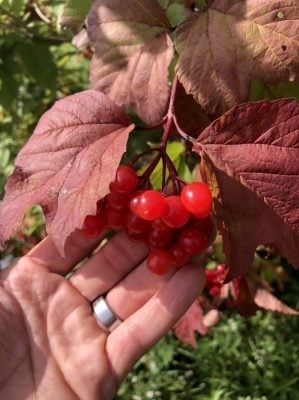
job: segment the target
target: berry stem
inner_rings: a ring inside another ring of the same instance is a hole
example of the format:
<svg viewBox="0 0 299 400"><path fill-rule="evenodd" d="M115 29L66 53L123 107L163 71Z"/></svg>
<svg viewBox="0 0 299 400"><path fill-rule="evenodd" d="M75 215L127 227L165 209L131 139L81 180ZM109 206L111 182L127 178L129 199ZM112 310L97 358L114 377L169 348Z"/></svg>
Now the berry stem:
<svg viewBox="0 0 299 400"><path fill-rule="evenodd" d="M176 193L180 192L180 188L177 183L177 179L178 173L174 164L166 152L167 151L162 151L162 155L163 159L166 164L167 168L169 172L169 179L171 180L173 188L174 193Z"/></svg>
<svg viewBox="0 0 299 400"><path fill-rule="evenodd" d="M138 185L141 189L146 182L149 182L149 179L152 173L159 162L162 156L162 154L160 150L159 153L155 156L141 178L139 183Z"/></svg>
<svg viewBox="0 0 299 400"><path fill-rule="evenodd" d="M139 154L133 158L129 161L128 165L132 166L133 165L142 157L145 155L146 155L153 152L161 152L161 150L158 146L158 148L153 148L146 150L143 152Z"/></svg>

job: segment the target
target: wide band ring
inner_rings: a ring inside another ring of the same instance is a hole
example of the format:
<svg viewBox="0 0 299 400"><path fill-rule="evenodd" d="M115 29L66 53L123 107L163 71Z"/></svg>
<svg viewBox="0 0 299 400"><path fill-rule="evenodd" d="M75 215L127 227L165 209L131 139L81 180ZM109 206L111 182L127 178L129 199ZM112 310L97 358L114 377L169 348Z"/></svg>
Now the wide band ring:
<svg viewBox="0 0 299 400"><path fill-rule="evenodd" d="M115 314L108 305L103 296L101 296L94 300L91 305L94 315L101 327L108 331L112 331L114 329L122 322Z"/></svg>

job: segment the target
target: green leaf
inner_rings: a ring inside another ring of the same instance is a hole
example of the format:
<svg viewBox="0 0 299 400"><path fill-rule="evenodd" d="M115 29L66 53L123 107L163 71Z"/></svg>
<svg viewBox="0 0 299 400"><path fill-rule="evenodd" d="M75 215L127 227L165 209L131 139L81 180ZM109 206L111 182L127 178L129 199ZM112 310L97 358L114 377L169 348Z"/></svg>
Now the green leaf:
<svg viewBox="0 0 299 400"><path fill-rule="evenodd" d="M15 74L19 71L19 67L12 54L9 50L9 52L2 54L0 60L0 104L6 109L10 108L18 93L18 83L15 78Z"/></svg>
<svg viewBox="0 0 299 400"><path fill-rule="evenodd" d="M21 15L24 11L27 0L0 0L0 4L1 6L15 15Z"/></svg>
<svg viewBox="0 0 299 400"><path fill-rule="evenodd" d="M181 178L187 182L192 182L194 179L193 175L188 165L183 157L180 157L180 161L178 169L178 173Z"/></svg>
<svg viewBox="0 0 299 400"><path fill-rule="evenodd" d="M84 23L87 14L94 0L67 0L62 14L61 21L62 26L68 27L73 31L77 33L82 27Z"/></svg>
<svg viewBox="0 0 299 400"><path fill-rule="evenodd" d="M169 6L166 11L166 15L171 24L172 28L177 26L182 22L191 14L192 14L192 10L184 5L182 4L177 4L177 3Z"/></svg>
<svg viewBox="0 0 299 400"><path fill-rule="evenodd" d="M172 161L174 165L177 170L179 169L181 160L181 156L185 149L184 145L181 142L175 141L168 143L166 151L168 155ZM151 183L154 189L159 190L161 189L162 181L163 165L161 160L157 165L150 177ZM142 167L138 172L139 175L142 175L145 171L149 165L145 165L147 166ZM166 177L166 179L169 175L167 170Z"/></svg>
<svg viewBox="0 0 299 400"><path fill-rule="evenodd" d="M10 108L10 107L16 96L18 91L18 87L17 83L14 79L6 70L1 68L1 65L0 67L0 83L1 81L0 88L0 104L5 108Z"/></svg>
<svg viewBox="0 0 299 400"><path fill-rule="evenodd" d="M167 8L170 2L170 0L158 0L159 3L162 8L165 9Z"/></svg>
<svg viewBox="0 0 299 400"><path fill-rule="evenodd" d="M0 147L0 171L4 170L7 166L9 162L10 157L10 153L9 149L8 149L4 147Z"/></svg>
<svg viewBox="0 0 299 400"><path fill-rule="evenodd" d="M29 77L31 77L44 88L49 88L53 89L55 86L56 73L57 73L56 67L54 63L53 58L48 46L44 44L36 43L22 43L17 46L17 52L21 60L21 64L24 70Z"/></svg>
<svg viewBox="0 0 299 400"><path fill-rule="evenodd" d="M257 101L265 99L273 100L275 99L292 97L299 101L299 83L293 82L283 82L277 85L266 84L260 81L252 81L251 84L250 101Z"/></svg>

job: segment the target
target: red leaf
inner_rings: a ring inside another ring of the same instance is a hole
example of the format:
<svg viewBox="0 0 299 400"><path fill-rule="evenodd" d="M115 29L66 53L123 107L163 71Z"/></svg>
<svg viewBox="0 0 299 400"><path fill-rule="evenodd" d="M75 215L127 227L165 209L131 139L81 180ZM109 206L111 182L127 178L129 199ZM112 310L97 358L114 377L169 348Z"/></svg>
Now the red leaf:
<svg viewBox="0 0 299 400"><path fill-rule="evenodd" d="M182 85L179 83L176 93L174 105L178 123L181 129L188 134L193 137L197 137L201 131L209 125L212 121L202 108L194 99L191 95L187 95Z"/></svg>
<svg viewBox="0 0 299 400"><path fill-rule="evenodd" d="M281 313L291 315L299 315L299 311L293 309L282 302L278 299L272 294L268 291L264 289L259 288L254 291L253 296L255 304L259 307L264 309Z"/></svg>
<svg viewBox="0 0 299 400"><path fill-rule="evenodd" d="M215 211L219 219L224 241L224 248L226 256L226 265L230 268L229 275L230 279L248 271L251 266L255 249L260 244L276 244L292 265L299 266L299 112L299 106L294 100L278 100L273 102L264 101L257 103L247 103L236 107L214 122L200 135L194 148L205 159L205 168L203 175L206 182L211 184L215 197Z"/></svg>
<svg viewBox="0 0 299 400"><path fill-rule="evenodd" d="M91 65L91 80L93 88L106 92L119 105L131 106L135 108L137 113L146 123L153 125L160 121L165 111L169 95L168 78L168 68L173 56L173 46L168 34L170 26L164 12L156 0L130 1L130 6L124 6L120 0L96 0L90 12L88 22L88 32L95 50Z"/></svg>
<svg viewBox="0 0 299 400"><path fill-rule="evenodd" d="M207 112L220 115L234 105L248 100L251 79L261 80L266 83L277 83L281 81L292 81L299 78L299 13L298 0L244 0L240 1L220 0L212 0L206 9L196 12L180 25L176 33L176 48L179 55L177 67L177 73L188 94L192 94Z"/></svg>
<svg viewBox="0 0 299 400"><path fill-rule="evenodd" d="M125 150L128 136L134 127L124 112L103 94L95 91L89 90L65 98L56 102L53 107L42 116L32 136L16 158L14 172L7 182L5 197L0 210L0 244L2 245L20 225L27 208L35 204L41 205L45 214L48 234L50 234L60 252L63 254L65 241L68 236L77 228L81 228L86 215L96 213L96 202L107 193L109 184L114 178L116 169Z"/></svg>
<svg viewBox="0 0 299 400"><path fill-rule="evenodd" d="M174 327L174 332L178 339L187 344L189 344L195 348L197 347L197 344L195 336L196 331L200 333L201 335L205 335L208 331L208 327L204 323L204 316L203 311L198 301L195 301L192 305Z"/></svg>

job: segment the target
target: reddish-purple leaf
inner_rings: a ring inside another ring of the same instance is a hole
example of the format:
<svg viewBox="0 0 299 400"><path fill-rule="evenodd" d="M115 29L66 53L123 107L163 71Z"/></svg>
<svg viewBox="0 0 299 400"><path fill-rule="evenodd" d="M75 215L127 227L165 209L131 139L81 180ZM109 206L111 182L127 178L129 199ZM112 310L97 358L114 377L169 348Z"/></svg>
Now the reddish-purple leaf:
<svg viewBox="0 0 299 400"><path fill-rule="evenodd" d="M175 326L173 330L178 339L187 344L189 344L195 348L197 345L195 334L196 331L200 333L201 335L205 335L208 331L208 327L203 323L204 317L203 311L198 301L195 301L188 310L178 322Z"/></svg>
<svg viewBox="0 0 299 400"><path fill-rule="evenodd" d="M96 0L89 14L88 25L88 30L90 38L95 50L91 65L91 80L93 88L105 92L119 105L132 106L143 120L150 125L157 123L163 117L169 96L168 77L168 68L173 56L173 46L168 34L170 26L164 12L156 0L133 0L127 7L119 0Z"/></svg>
<svg viewBox="0 0 299 400"><path fill-rule="evenodd" d="M255 249L260 244L276 244L287 259L295 266L299 266L299 106L294 100L279 100L271 102L247 103L236 107L215 121L200 135L194 148L205 160L203 171L204 179L213 187L215 198L215 209L223 235L226 263L230 268L229 275L230 279L248 271L251 266Z"/></svg>
<svg viewBox="0 0 299 400"><path fill-rule="evenodd" d="M179 125L182 130L191 136L198 137L199 133L211 123L211 119L209 117L204 111L201 106L197 103L191 95L187 95L182 85L179 82L177 89L175 99L175 105L174 103L176 117Z"/></svg>
<svg viewBox="0 0 299 400"><path fill-rule="evenodd" d="M264 289L259 288L254 291L253 296L254 301L257 306L264 309L281 313L291 315L298 315L299 311L295 310L292 308L288 306L279 300L272 294L268 291Z"/></svg>
<svg viewBox="0 0 299 400"><path fill-rule="evenodd" d="M86 215L96 213L96 202L109 191L109 184L114 178L116 169L125 150L128 137L133 128L131 122L124 112L105 95L97 91L89 90L65 98L56 102L53 107L42 116L32 136L16 158L15 169L6 186L6 193L0 209L0 244L2 245L21 224L26 209L35 204L40 204L46 217L47 231L51 236L60 252L63 253L65 240L76 228L81 228Z"/></svg>
<svg viewBox="0 0 299 400"><path fill-rule="evenodd" d="M234 105L248 100L251 79L259 79L266 83L277 83L281 81L292 81L299 78L299 4L297 0L244 0L240 1L222 0L215 0L210 2L207 8L191 15L178 29L176 33L176 48L179 54L177 73L188 94L192 94L207 112L220 115Z"/></svg>

